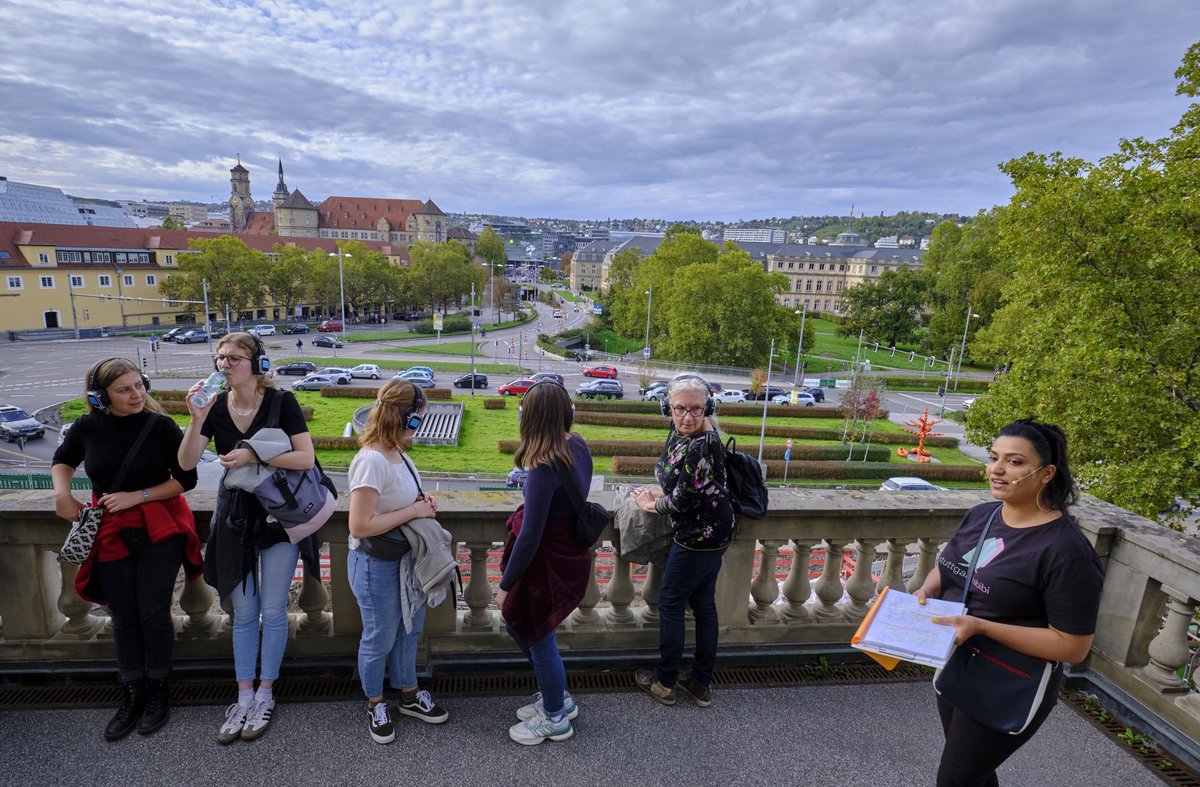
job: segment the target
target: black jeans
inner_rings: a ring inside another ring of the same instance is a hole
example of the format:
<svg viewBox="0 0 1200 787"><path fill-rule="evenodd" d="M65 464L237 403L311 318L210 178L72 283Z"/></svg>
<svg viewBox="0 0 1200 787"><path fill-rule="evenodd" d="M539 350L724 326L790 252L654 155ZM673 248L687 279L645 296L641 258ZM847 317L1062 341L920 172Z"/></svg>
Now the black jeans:
<svg viewBox="0 0 1200 787"><path fill-rule="evenodd" d="M667 557L658 596L658 610L660 618L660 659L657 669L658 680L665 687L674 687L679 675L680 662L684 651L686 607L690 605L695 617L695 649L692 675L699 685L709 685L712 681L718 646L718 617L715 596L716 583L726 548L709 551L690 550L673 543Z"/></svg>
<svg viewBox="0 0 1200 787"><path fill-rule="evenodd" d="M995 731L981 724L958 710L941 696L936 697L946 741L937 773L937 787L998 787L998 781L995 771L1002 763L1030 739L1047 718L1056 702L1063 681L1061 665L1052 676L1042 705L1029 725L1022 733L1015 735Z"/></svg>
<svg viewBox="0 0 1200 787"><path fill-rule="evenodd" d="M175 632L171 614L174 585L184 559L185 539L183 535L172 536L157 543L152 543L145 529L132 528L120 532L131 554L118 561L96 562L93 569L107 599L112 616L119 677L124 683L144 677L159 679L170 676Z"/></svg>

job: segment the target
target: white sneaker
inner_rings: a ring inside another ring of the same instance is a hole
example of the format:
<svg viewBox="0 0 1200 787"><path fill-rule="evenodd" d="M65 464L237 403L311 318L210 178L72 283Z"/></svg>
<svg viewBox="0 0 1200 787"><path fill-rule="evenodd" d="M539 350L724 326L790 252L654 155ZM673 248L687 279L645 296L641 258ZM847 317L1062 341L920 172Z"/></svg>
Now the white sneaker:
<svg viewBox="0 0 1200 787"><path fill-rule="evenodd" d="M574 731L571 722L566 716L556 722L550 720L543 714L538 714L532 718L518 723L509 728L510 739L523 745L537 745L548 739L554 741L563 741L573 737Z"/></svg>
<svg viewBox="0 0 1200 787"><path fill-rule="evenodd" d="M534 702L523 706L516 711L516 717L523 721L531 719L537 715L545 713L541 692L534 694ZM562 709L568 719L573 720L577 718L580 710L569 693L564 691L563 707Z"/></svg>
<svg viewBox="0 0 1200 787"><path fill-rule="evenodd" d="M241 731L241 739L245 741L252 741L262 736L270 724L275 702L273 698L269 701L256 701L248 713L245 723Z"/></svg>
<svg viewBox="0 0 1200 787"><path fill-rule="evenodd" d="M228 744L240 738L250 708L235 703L226 708L225 721L221 727L217 739L220 744Z"/></svg>

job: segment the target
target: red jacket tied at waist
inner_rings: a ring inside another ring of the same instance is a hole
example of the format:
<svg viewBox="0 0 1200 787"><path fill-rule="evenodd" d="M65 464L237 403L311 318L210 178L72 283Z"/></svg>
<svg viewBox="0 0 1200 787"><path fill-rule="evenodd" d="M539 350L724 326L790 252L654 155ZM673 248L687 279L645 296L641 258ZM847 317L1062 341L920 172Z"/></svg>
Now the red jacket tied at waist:
<svg viewBox="0 0 1200 787"><path fill-rule="evenodd" d="M571 532L575 517L548 517L540 545L531 563L513 586L507 597L502 610L503 618L527 644L536 643L553 631L581 603L591 576L591 550L576 543ZM501 571L505 567L522 524L524 509L522 504L506 523L509 530L501 563Z"/></svg>
<svg viewBox="0 0 1200 787"><path fill-rule="evenodd" d="M202 568L199 539L196 532L194 516L182 494L181 494L163 501L151 501L117 513L105 512L92 551L75 576L74 584L76 592L86 600L102 604L107 602L100 583L93 581L92 571L95 561L112 562L129 557L129 550L120 534L125 529L145 529L151 542L156 543L179 534L185 538L184 571L189 581L200 575ZM93 506L98 504L93 497Z"/></svg>

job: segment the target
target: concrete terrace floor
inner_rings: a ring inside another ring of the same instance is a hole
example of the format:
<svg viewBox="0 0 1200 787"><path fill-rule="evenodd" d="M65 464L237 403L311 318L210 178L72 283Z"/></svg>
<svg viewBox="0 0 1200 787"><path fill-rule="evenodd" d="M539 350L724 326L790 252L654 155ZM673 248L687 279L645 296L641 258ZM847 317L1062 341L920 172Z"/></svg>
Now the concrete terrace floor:
<svg viewBox="0 0 1200 787"><path fill-rule="evenodd" d="M180 783L228 785L368 785L392 783L430 785L508 785L567 784L715 785L932 786L943 740L931 691L927 682L715 690L713 707L703 711L682 697L676 707L663 707L638 691L575 694L581 711L574 739L526 748L510 741L506 731L525 696L441 697L452 718L440 727L397 715L397 740L389 746L374 745L366 730L365 701L278 704L272 729L259 741L222 746L214 740L225 710L218 706L175 707L170 723L156 734L106 744L101 734L111 709L0 711L0 785L130 785ZM1095 728L1070 705L1059 704L1039 733L998 771L1003 785L1129 787L1163 784L1152 771Z"/></svg>

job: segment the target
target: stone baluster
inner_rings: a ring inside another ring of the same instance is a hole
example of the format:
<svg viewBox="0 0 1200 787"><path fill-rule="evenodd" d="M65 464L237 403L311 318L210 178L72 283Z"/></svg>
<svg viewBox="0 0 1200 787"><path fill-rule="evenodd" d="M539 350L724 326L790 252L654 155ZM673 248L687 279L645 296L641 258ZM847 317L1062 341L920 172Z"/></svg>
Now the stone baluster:
<svg viewBox="0 0 1200 787"><path fill-rule="evenodd" d="M642 610L642 622L646 624L657 626L659 619L657 599L661 585L663 566L657 563L651 563L648 567L647 578L642 585L642 595L645 605Z"/></svg>
<svg viewBox="0 0 1200 787"><path fill-rule="evenodd" d="M180 639L199 639L211 637L220 627L220 618L211 612L214 595L213 589L200 577L192 581L186 582L180 596L179 603L186 616L179 634Z"/></svg>
<svg viewBox="0 0 1200 787"><path fill-rule="evenodd" d="M1189 689L1175 672L1187 663L1189 655L1186 639L1188 626L1197 604L1185 593L1163 584L1161 590L1167 595L1166 618L1158 635L1150 642L1148 650L1150 662L1139 671L1141 679L1159 692L1165 694L1185 694Z"/></svg>
<svg viewBox="0 0 1200 787"><path fill-rule="evenodd" d="M572 625L577 628L598 627L602 626L603 620L595 608L601 597L600 591L595 575L596 549L590 549L591 557L589 572L589 578L585 594L578 607L571 615Z"/></svg>
<svg viewBox="0 0 1200 787"><path fill-rule="evenodd" d="M890 587L897 590L905 591L905 584L903 576L903 565L906 555L906 543L897 539L888 539L886 542L887 556L884 569L875 588L878 593L885 587Z"/></svg>
<svg viewBox="0 0 1200 787"><path fill-rule="evenodd" d="M304 615L297 629L297 636L322 636L331 634L333 630L331 614L325 611L329 601L329 595L319 575L313 577L306 569L303 573L302 586L297 602Z"/></svg>
<svg viewBox="0 0 1200 787"><path fill-rule="evenodd" d="M493 597L487 574L487 561L488 553L492 545L491 542L467 542L471 561L470 578L464 593L464 600L469 608L463 619L463 629L491 629L493 625L493 616L488 609Z"/></svg>
<svg viewBox="0 0 1200 787"><path fill-rule="evenodd" d="M761 558L758 572L751 584L751 596L755 603L749 610L749 621L754 624L778 624L780 619L773 605L780 592L779 586L775 578L775 572L780 546L779 542L764 540L761 544Z"/></svg>
<svg viewBox="0 0 1200 787"><path fill-rule="evenodd" d="M935 565L936 556L938 551L938 543L932 539L920 538L918 542L918 557L916 569L908 581L907 590L911 593L919 589Z"/></svg>
<svg viewBox="0 0 1200 787"><path fill-rule="evenodd" d="M79 567L71 563L61 562L61 586L57 602L57 608L67 619L52 638L60 640L88 640L102 631L105 625L105 619L90 614L93 605L79 597L74 588L74 580Z"/></svg>
<svg viewBox="0 0 1200 787"><path fill-rule="evenodd" d="M632 582L630 564L618 555L614 555L614 561L613 572L608 585L608 599L611 605L610 609L606 611L605 618L609 626L633 626L637 620L629 608L635 596L635 589Z"/></svg>
<svg viewBox="0 0 1200 787"><path fill-rule="evenodd" d="M844 607L848 619L852 621L861 619L867 614L875 591L875 585L871 576L877 540L858 539L856 543L857 558L854 571L846 585L846 592L849 598Z"/></svg>
<svg viewBox="0 0 1200 787"><path fill-rule="evenodd" d="M837 605L843 594L843 589L840 576L843 553L843 545L835 544L825 540L825 563L821 575L813 586L818 601L817 605L812 611L813 618L818 622L830 622L843 620L843 614Z"/></svg>
<svg viewBox="0 0 1200 787"><path fill-rule="evenodd" d="M812 548L817 542L792 540L793 548L792 566L782 586L782 593L786 601L780 611L781 620L786 623L808 622L812 620L812 615L807 603L812 594L812 587L809 576L809 561Z"/></svg>

